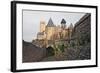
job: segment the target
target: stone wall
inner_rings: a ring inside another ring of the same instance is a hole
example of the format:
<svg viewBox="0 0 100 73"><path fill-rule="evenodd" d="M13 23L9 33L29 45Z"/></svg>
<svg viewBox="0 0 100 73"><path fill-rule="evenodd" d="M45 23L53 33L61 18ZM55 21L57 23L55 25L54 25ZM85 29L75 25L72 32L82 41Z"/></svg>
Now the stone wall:
<svg viewBox="0 0 100 73"><path fill-rule="evenodd" d="M72 39L75 39L73 41L76 45L81 44L79 45L84 45L91 42L90 39L91 41L91 14L87 13L76 23L72 32Z"/></svg>

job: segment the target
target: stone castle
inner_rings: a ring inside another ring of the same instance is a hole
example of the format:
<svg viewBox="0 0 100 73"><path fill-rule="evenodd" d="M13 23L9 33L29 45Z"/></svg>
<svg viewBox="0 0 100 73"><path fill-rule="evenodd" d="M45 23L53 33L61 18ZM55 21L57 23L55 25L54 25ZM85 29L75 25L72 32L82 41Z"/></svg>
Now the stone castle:
<svg viewBox="0 0 100 73"><path fill-rule="evenodd" d="M91 59L91 15L90 13L86 13L83 17L79 19L79 21L74 24L74 28L72 24L70 24L69 28L66 23L65 19L62 19L60 23L60 25L56 26L56 24L54 24L51 18L49 20L47 24L44 20L40 21L40 29L38 33L37 34L37 39L33 39L32 42L32 43L27 42L23 41L23 55L22 62L30 62L47 61L56 61L73 60L87 60ZM56 47L55 49L55 43L57 47L57 45L58 45L57 49ZM62 53L62 48L65 51L63 52ZM54 52L54 53L51 57L52 52ZM64 45L64 46L62 45L63 43ZM60 47L58 46L61 45ZM53 44L53 48L52 46ZM52 47L49 47L50 46Z"/></svg>
<svg viewBox="0 0 100 73"><path fill-rule="evenodd" d="M57 25L55 24L54 24L52 19L50 18L47 24L46 23L46 22L42 20L41 22L40 20L40 30L37 34L37 40L33 40L33 43L36 44L36 45L41 47L41 44L43 48L44 44L47 48L47 46L51 46L53 44L62 40L65 40L70 39L71 35L71 34L73 27L72 22L69 26L69 28L66 24L66 23L65 19L62 19L60 25L55 26Z"/></svg>
<svg viewBox="0 0 100 73"><path fill-rule="evenodd" d="M70 25L67 29L66 22L63 18L60 25L56 26L53 22L51 18L50 18L47 25L45 22L46 21L40 21L40 32L37 33L37 39L40 40L46 39L47 40L54 40L67 39L68 37L68 30L70 30L74 27L73 26L71 23Z"/></svg>

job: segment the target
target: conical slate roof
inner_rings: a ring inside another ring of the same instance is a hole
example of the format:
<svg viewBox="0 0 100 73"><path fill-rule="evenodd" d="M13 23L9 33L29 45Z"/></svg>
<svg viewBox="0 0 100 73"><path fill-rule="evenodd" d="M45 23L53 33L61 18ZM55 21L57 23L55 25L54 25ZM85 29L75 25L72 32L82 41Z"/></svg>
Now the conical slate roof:
<svg viewBox="0 0 100 73"><path fill-rule="evenodd" d="M71 30L73 28L73 24L71 23L69 27Z"/></svg>
<svg viewBox="0 0 100 73"><path fill-rule="evenodd" d="M50 18L48 22L47 27L54 27L55 25L53 23L52 19Z"/></svg>
<svg viewBox="0 0 100 73"><path fill-rule="evenodd" d="M66 23L65 19L62 19L61 24L66 24Z"/></svg>

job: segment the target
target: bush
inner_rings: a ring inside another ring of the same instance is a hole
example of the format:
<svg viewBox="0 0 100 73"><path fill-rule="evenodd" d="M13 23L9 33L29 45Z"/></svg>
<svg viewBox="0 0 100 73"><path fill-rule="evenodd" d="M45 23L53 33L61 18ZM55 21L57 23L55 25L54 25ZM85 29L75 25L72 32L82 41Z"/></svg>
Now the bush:
<svg viewBox="0 0 100 73"><path fill-rule="evenodd" d="M58 44L60 45L56 45L58 46L58 50L61 50L59 51L64 52L64 48L65 48L64 44Z"/></svg>

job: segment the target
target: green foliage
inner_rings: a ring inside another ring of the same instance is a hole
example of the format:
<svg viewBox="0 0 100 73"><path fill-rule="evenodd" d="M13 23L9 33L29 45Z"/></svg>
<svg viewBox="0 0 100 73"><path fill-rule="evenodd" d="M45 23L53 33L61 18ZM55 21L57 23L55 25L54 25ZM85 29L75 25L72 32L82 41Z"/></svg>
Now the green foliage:
<svg viewBox="0 0 100 73"><path fill-rule="evenodd" d="M79 45L87 45L85 44L90 43L90 38L91 40L89 32L88 34L86 34L84 33L79 36L81 37L78 37L78 41Z"/></svg>
<svg viewBox="0 0 100 73"><path fill-rule="evenodd" d="M75 46L75 43L73 42L71 42L70 46L73 47Z"/></svg>
<svg viewBox="0 0 100 73"><path fill-rule="evenodd" d="M64 48L65 48L64 44L58 44L57 47L59 48L56 48L62 52L64 52Z"/></svg>
<svg viewBox="0 0 100 73"><path fill-rule="evenodd" d="M55 54L56 55L60 54L60 53L64 52L64 48L65 48L64 44L60 43L58 44L54 44L53 46Z"/></svg>

